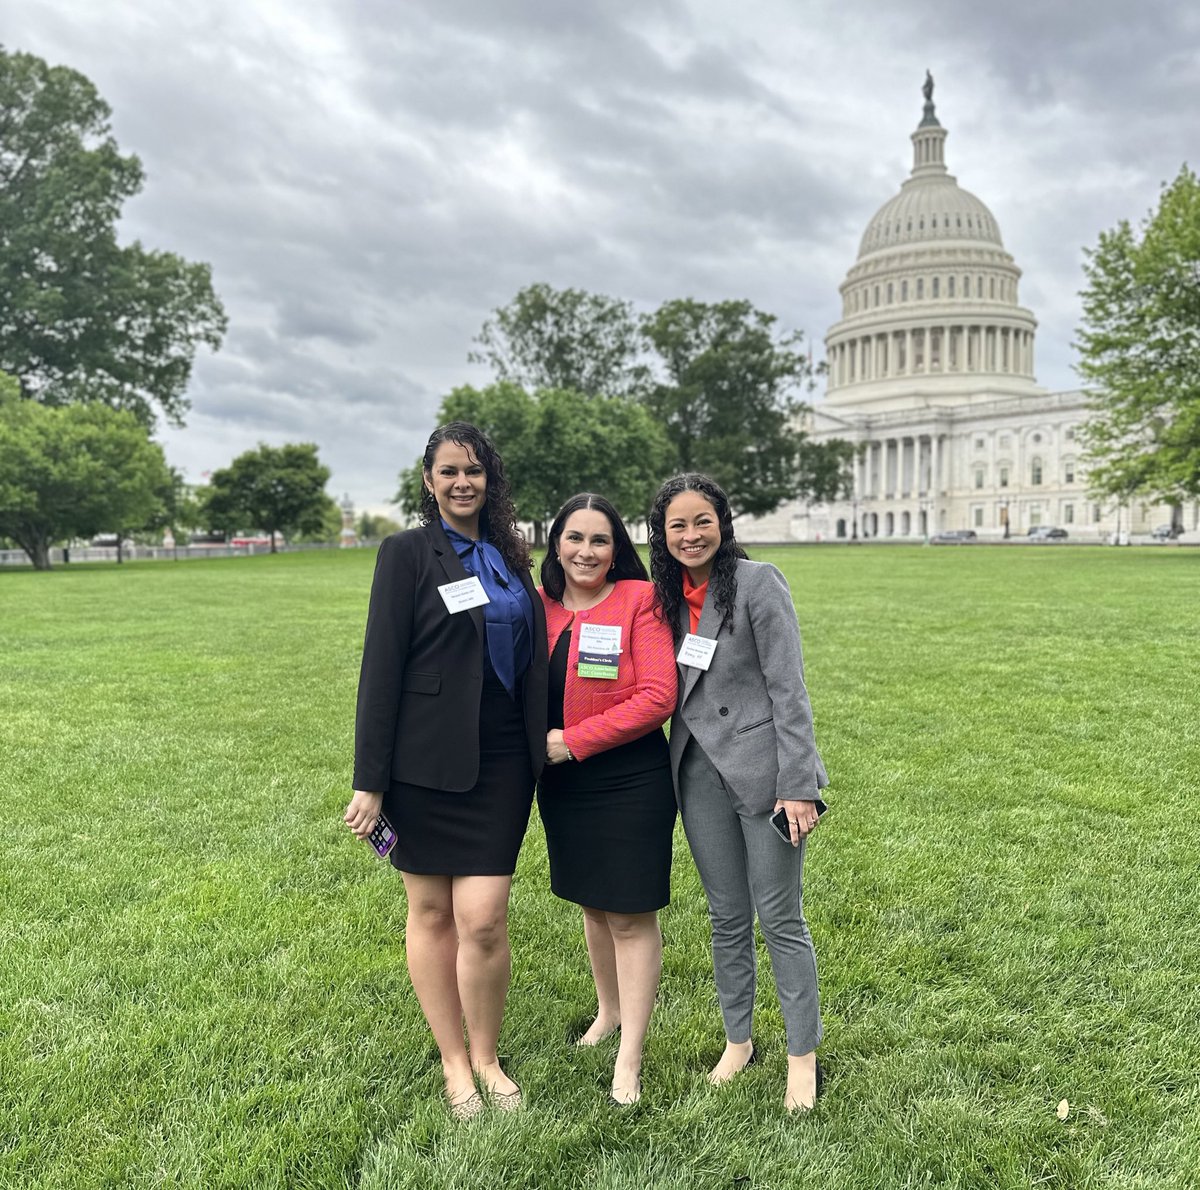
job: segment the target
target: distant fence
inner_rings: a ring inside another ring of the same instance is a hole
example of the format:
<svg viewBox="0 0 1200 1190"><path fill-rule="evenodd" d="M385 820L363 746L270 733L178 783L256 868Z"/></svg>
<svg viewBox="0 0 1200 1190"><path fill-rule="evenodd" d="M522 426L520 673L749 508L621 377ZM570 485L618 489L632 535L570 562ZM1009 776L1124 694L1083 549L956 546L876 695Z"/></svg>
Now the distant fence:
<svg viewBox="0 0 1200 1190"><path fill-rule="evenodd" d="M174 561L219 557L264 555L270 553L270 545L192 545L173 547L133 545L122 550L122 558L126 561L165 560ZM115 546L93 546L64 548L55 546L50 552L51 564L56 567L66 563L117 562L117 550ZM312 550L335 550L343 548L338 542L277 545L277 552L296 552ZM23 550L0 550L0 566L28 566L31 562ZM352 548L376 548L379 541L362 541Z"/></svg>

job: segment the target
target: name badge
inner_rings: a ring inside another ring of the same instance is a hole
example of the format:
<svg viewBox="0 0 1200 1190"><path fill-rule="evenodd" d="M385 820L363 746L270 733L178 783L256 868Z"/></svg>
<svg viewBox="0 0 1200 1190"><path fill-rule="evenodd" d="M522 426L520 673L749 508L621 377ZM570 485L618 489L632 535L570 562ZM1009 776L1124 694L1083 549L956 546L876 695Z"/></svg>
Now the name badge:
<svg viewBox="0 0 1200 1190"><path fill-rule="evenodd" d="M586 622L580 624L577 673L580 677L613 680L618 677L621 634L621 625L605 625Z"/></svg>
<svg viewBox="0 0 1200 1190"><path fill-rule="evenodd" d="M677 660L680 664L700 669L706 671L710 668L711 662L718 642L713 639L705 638L689 633L685 637L677 656Z"/></svg>
<svg viewBox="0 0 1200 1190"><path fill-rule="evenodd" d="M437 588L449 613L453 614L489 603L489 598L478 576L472 576L466 579L441 585Z"/></svg>

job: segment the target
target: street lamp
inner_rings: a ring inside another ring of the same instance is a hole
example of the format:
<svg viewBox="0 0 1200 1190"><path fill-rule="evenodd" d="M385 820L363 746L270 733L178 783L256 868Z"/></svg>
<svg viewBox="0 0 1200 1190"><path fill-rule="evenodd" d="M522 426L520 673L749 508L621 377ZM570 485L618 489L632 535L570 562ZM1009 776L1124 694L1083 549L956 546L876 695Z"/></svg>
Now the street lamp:
<svg viewBox="0 0 1200 1190"><path fill-rule="evenodd" d="M923 498L919 500L919 508L922 514L922 523L923 535L925 544L929 544L930 530L930 516L935 506L935 501L930 498Z"/></svg>
<svg viewBox="0 0 1200 1190"><path fill-rule="evenodd" d="M859 500L856 494L852 501L852 528L851 541L857 541L859 537L858 525L859 511Z"/></svg>
<svg viewBox="0 0 1200 1190"><path fill-rule="evenodd" d="M1007 541L1010 537L1010 528L1009 509L1011 501L1009 497L1004 497L996 502L1000 510L1000 518L1003 529L1002 538Z"/></svg>

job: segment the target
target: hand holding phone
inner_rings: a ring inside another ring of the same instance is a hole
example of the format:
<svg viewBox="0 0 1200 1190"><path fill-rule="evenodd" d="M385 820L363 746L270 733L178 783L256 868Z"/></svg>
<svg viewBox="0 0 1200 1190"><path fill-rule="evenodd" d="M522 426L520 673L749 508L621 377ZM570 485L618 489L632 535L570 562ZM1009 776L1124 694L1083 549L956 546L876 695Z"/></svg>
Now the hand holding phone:
<svg viewBox="0 0 1200 1190"><path fill-rule="evenodd" d="M770 818L770 824L775 831L788 844L792 843L790 824L787 817L786 807L780 807Z"/></svg>

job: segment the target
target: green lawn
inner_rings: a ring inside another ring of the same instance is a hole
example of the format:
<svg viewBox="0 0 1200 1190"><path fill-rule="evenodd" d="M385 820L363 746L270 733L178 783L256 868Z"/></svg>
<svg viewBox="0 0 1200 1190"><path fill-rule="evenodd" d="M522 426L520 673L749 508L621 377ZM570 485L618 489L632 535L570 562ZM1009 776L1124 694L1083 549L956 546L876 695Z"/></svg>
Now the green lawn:
<svg viewBox="0 0 1200 1190"><path fill-rule="evenodd" d="M0 573L0 1187L617 1187L1187 1187L1200 1181L1200 844L1195 787L1200 768L1200 551L1039 546L1003 549L841 548L751 551L785 568L800 612L819 741L833 780L830 813L810 849L805 898L821 964L828 1092L811 1118L783 1114L784 1045L765 960L755 1035L764 1060L726 1090L710 1091L702 1075L721 1048L702 893L678 832L673 905L664 914L665 970L638 1110L618 1114L605 1103L612 1048L576 1053L563 1039L591 1005L578 911L552 898L535 814L512 899L514 982L502 1045L528 1110L455 1126L440 1105L440 1070L403 970L401 881L344 829L357 663L373 558L368 551Z"/></svg>

